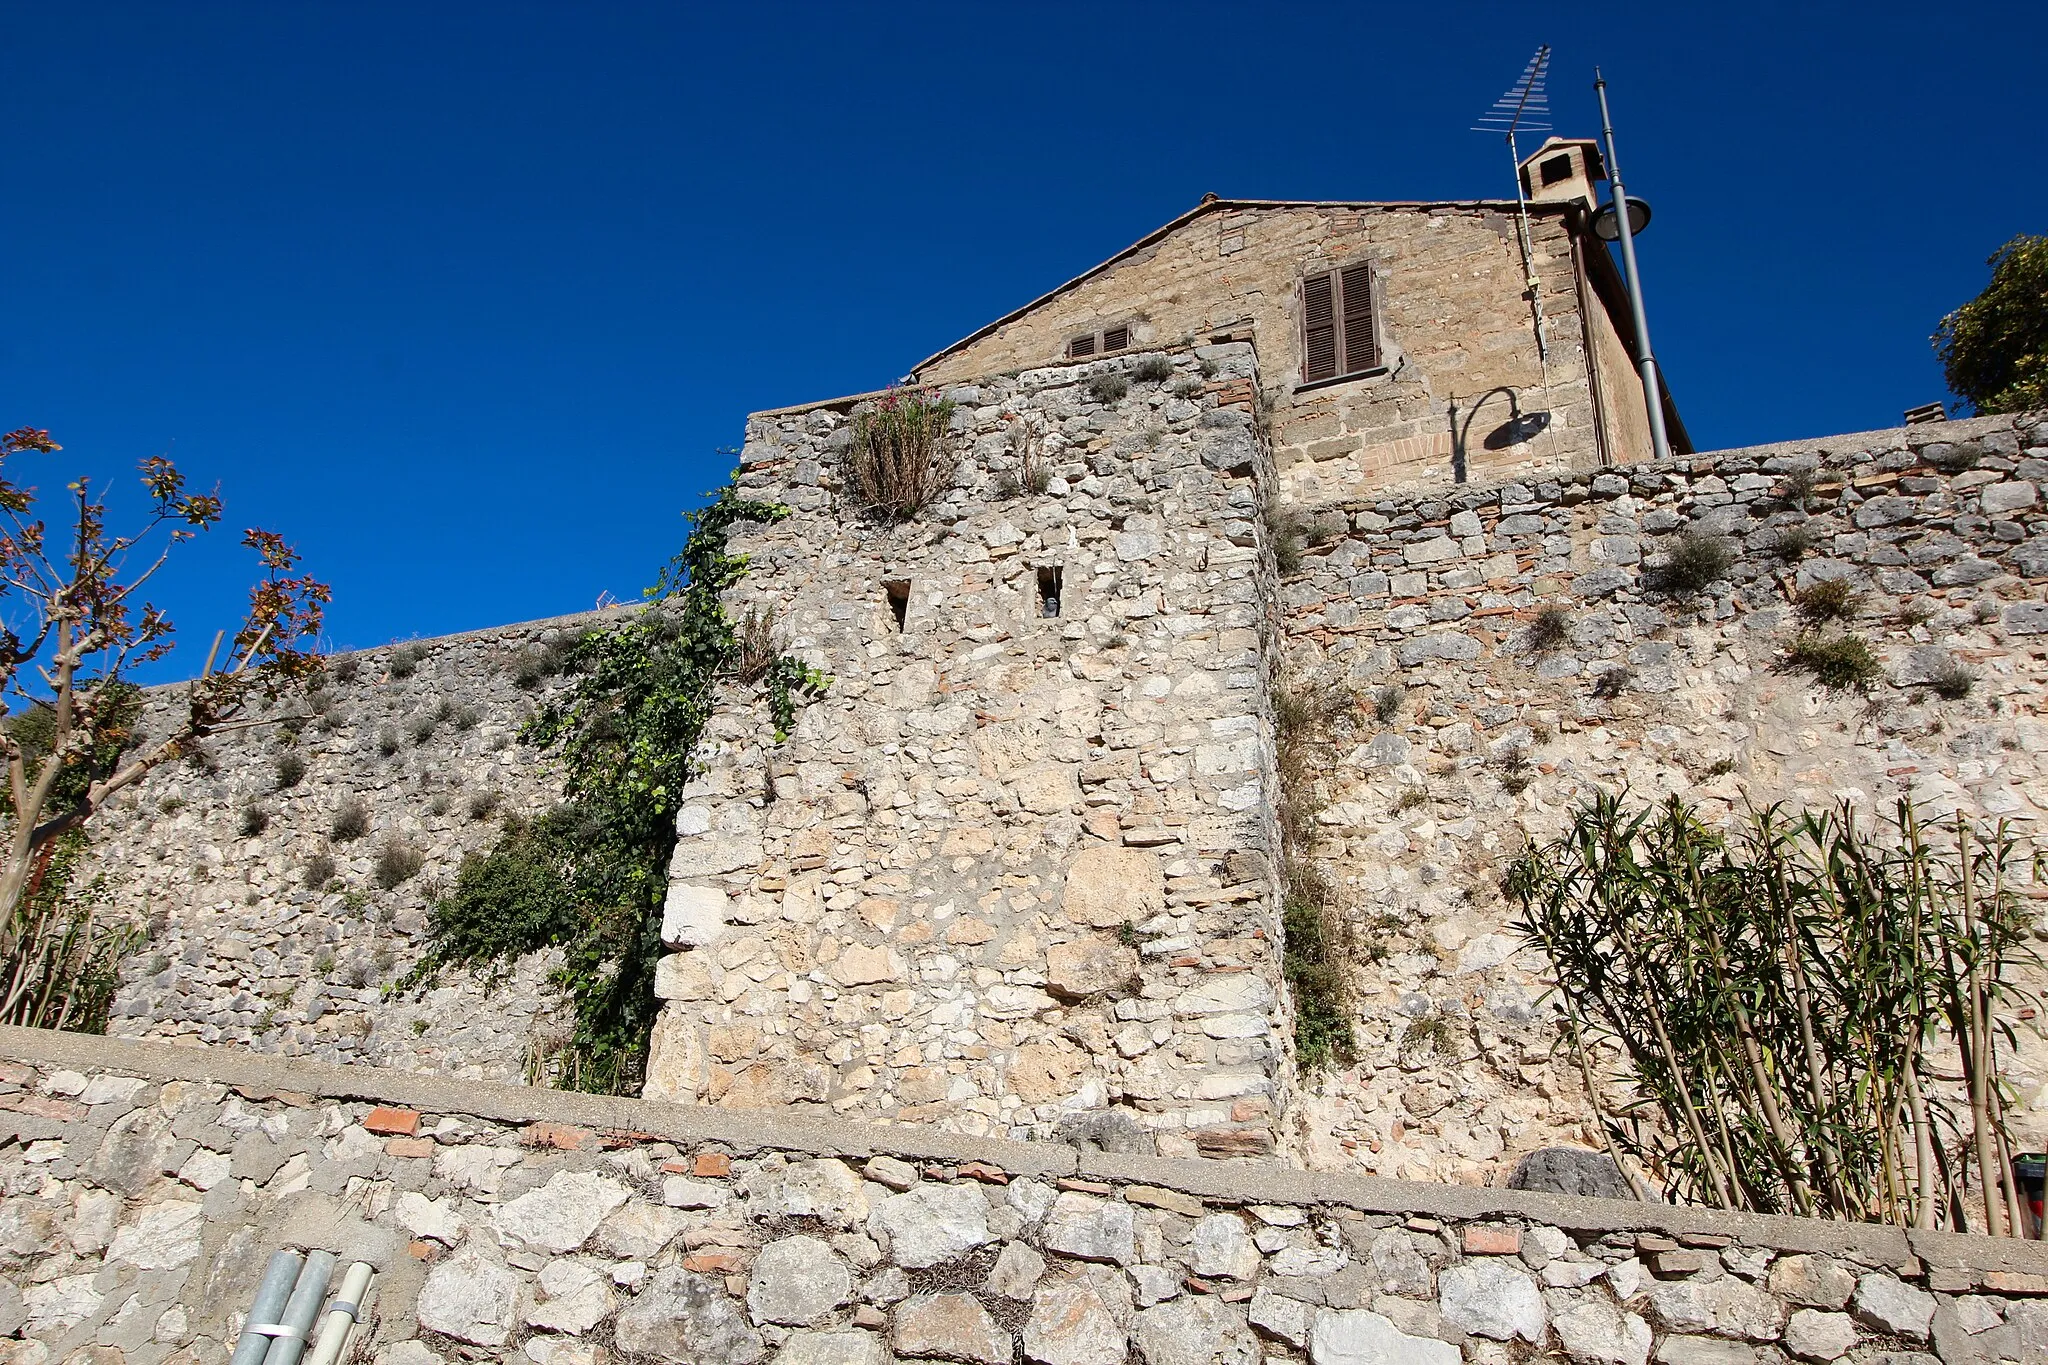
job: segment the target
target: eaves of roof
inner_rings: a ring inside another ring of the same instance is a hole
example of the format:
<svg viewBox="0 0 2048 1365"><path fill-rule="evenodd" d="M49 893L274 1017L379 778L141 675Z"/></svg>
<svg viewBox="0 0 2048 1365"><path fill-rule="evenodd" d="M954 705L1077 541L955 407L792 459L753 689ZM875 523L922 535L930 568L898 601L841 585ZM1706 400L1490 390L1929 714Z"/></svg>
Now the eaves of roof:
<svg viewBox="0 0 2048 1365"><path fill-rule="evenodd" d="M1156 243L1204 214L1234 210L1287 209L1428 210L1445 209L1515 212L1519 204L1513 200L1404 201L1315 201L1206 199L1192 209L1165 224L1099 264L920 361L911 372L915 376L935 362L992 333ZM1531 212L1555 211L1564 207L1566 201L1527 204Z"/></svg>

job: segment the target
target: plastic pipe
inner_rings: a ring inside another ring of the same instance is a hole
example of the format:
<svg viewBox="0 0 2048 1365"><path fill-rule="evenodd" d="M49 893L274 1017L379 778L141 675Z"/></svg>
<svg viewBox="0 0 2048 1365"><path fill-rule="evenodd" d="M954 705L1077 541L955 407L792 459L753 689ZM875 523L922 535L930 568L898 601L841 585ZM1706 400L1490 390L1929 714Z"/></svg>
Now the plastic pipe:
<svg viewBox="0 0 2048 1365"><path fill-rule="evenodd" d="M371 1282L374 1267L365 1262L358 1261L351 1264L344 1276L336 1297L328 1306L319 1337L307 1361L307 1365L335 1365L342 1354L344 1343L355 1323L360 1320L363 1302Z"/></svg>
<svg viewBox="0 0 2048 1365"><path fill-rule="evenodd" d="M271 1257L231 1359L231 1365L261 1365L274 1338L268 1334L253 1329L277 1323L301 1266L301 1258L296 1251L279 1250Z"/></svg>
<svg viewBox="0 0 2048 1365"><path fill-rule="evenodd" d="M264 1359L264 1365L297 1365L306 1347L307 1336L323 1300L336 1263L334 1254L321 1249L309 1253L279 1322L284 1330L275 1336Z"/></svg>

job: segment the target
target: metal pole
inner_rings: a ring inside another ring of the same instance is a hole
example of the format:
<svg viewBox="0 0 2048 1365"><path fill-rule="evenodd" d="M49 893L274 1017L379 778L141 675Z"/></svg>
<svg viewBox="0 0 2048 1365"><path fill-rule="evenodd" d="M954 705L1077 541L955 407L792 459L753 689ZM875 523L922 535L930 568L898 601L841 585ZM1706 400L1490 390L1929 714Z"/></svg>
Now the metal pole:
<svg viewBox="0 0 2048 1365"><path fill-rule="evenodd" d="M1610 185L1638 349L1637 361L1646 402L1655 460L1664 461L1671 457L1663 409L1661 387L1649 337L1627 206L1627 198L1616 154L1604 79L1596 66L1596 89L1601 109Z"/></svg>

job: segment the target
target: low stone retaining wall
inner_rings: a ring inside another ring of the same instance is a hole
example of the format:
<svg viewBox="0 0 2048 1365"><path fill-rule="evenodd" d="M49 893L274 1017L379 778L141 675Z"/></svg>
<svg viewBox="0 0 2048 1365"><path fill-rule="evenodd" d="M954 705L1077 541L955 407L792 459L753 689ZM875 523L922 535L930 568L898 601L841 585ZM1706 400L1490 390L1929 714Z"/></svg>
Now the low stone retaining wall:
<svg viewBox="0 0 2048 1365"><path fill-rule="evenodd" d="M218 1365L226 1360L266 1258L278 1246L323 1247L380 1269L363 1360L386 1365L482 1360L581 1365L639 1358L739 1365L876 1365L896 1359L1083 1365L1099 1362L1496 1362L1565 1358L1604 1365L1770 1362L2016 1362L2048 1360L2048 1248L2040 1244L1310 1172L1274 1164L1140 1157L891 1126L600 1097L196 1048L0 1028L0 1365Z"/></svg>

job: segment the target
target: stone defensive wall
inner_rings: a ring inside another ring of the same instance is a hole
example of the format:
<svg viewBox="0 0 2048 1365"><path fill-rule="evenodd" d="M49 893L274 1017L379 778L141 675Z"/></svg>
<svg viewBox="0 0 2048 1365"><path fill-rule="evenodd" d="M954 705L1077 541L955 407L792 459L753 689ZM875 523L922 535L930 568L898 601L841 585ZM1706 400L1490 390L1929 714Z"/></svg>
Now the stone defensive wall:
<svg viewBox="0 0 2048 1365"><path fill-rule="evenodd" d="M1559 1057L1540 963L1512 932L1498 877L1528 838L1551 836L1594 787L1689 796L1712 819L1773 798L1879 807L1898 797L2037 826L2044 788L2048 425L2040 416L1948 423L1376 499L1312 504L1278 494L1249 344L1233 343L997 375L951 389L960 474L934 507L892 529L849 509L840 470L858 398L754 415L737 472L742 494L788 504L788 519L734 530L751 568L727 603L834 680L778 744L759 684L723 683L672 864L649 1097L893 1122L1171 1157L1279 1155L1312 1168L1490 1185L1537 1147L1600 1145L1577 1072ZM465 853L489 846L503 814L537 812L556 796L555 776L513 736L553 681L550 646L608 618L600 613L348 655L288 724L219 738L201 763L153 779L95 826L92 860L113 909L148 921L152 940L128 960L113 1033L489 1080L531 1079L556 1038L540 960L491 989L456 975L422 997L384 992L420 955L426 911ZM1317 747L1315 839L1291 852L1322 869L1348 922L1356 1062L1298 1075L1280 937L1277 695L1286 688L1347 701ZM1829 693L1780 668L1798 591L1837 577L1861 592L1854 621L1885 669L1869 693ZM2019 1146L2048 1148L2048 1064L2032 1019L2014 1015L2020 1049L2006 1060ZM1653 589L1678 533L1723 536L1730 572L1688 598ZM1565 608L1564 638L1538 649L1530 630L1544 604ZM1961 669L1969 695L1944 700L1928 684Z"/></svg>
<svg viewBox="0 0 2048 1365"><path fill-rule="evenodd" d="M2048 574L2048 420L2037 413L1858 434L1403 498L1304 509L1308 546L1282 587L1285 685L1361 698L1318 743L1323 778L1313 857L1336 888L1353 932L1352 1007L1361 1021L1358 1064L1305 1081L1292 1115L1308 1163L1407 1178L1495 1182L1518 1154L1555 1143L1599 1146L1576 1069L1558 1044L1539 956L1512 932L1500 874L1528 840L1554 837L1595 789L1688 797L1710 822L1774 801L1886 811L1901 797L1936 815L1961 809L2038 836L2048 804L2048 607L2042 589ZM1884 667L1870 691L1827 692L1783 666L1799 592L1831 578L1855 585L1854 619L1827 628L1862 635ZM2018 1151L2048 1148L2048 1054L2031 1009L2014 1002L2009 1018L2019 1045L2005 1060ZM1684 531L1716 533L1733 555L1727 574L1690 597L1655 590L1658 574ZM1538 643L1531 631L1540 605L1564 607L1563 639ZM1965 697L1944 700L1929 684L1958 664L1974 680Z"/></svg>
<svg viewBox="0 0 2048 1365"><path fill-rule="evenodd" d="M550 961L528 960L488 994L460 975L418 998L384 993L423 953L426 910L466 854L489 848L506 816L533 815L559 798L559 782L516 738L525 717L554 684L554 649L608 617L595 613L362 651L331 659L328 681L309 695L286 696L272 711L278 723L210 738L193 759L161 770L96 816L78 891L99 879L108 912L147 926L148 940L127 960L108 1029L114 1035L249 1046L260 1051L500 1080L524 1078L531 1045L554 1027L542 981ZM175 688L151 691L142 728L178 702Z"/></svg>
<svg viewBox="0 0 2048 1365"><path fill-rule="evenodd" d="M1153 378L1131 381L1144 356L1026 371L949 389L961 469L942 500L901 525L882 527L850 510L838 469L853 423L846 402L755 416L740 458L740 492L794 508L787 521L734 529L751 571L728 595L729 615L771 618L786 648L834 679L780 745L760 697L731 688L680 819L657 992L664 998L646 1094L748 1107L816 1104L844 1114L937 1123L958 1131L1044 1138L1081 1124L1102 1144L1173 1155L1270 1153L1285 1095L1287 1019L1279 957L1268 680L1273 664L1273 571L1259 547L1261 472L1271 470L1253 418L1251 346L1225 343L1152 358ZM1044 469L1044 492L1029 489L1027 464Z"/></svg>
<svg viewBox="0 0 2048 1365"><path fill-rule="evenodd" d="M370 1365L587 1365L660 1359L706 1365L869 1365L932 1360L999 1365L1201 1365L1307 1361L1314 1365L1501 1365L1538 1359L1609 1365L1769 1365L1794 1360L1852 1365L2029 1365L2048 1358L2048 1247L2037 1243L1307 1171L1277 1162L1155 1158L790 1112L757 1114L261 1056L233 1047L183 1047L0 1027L0 1365L223 1365L237 1340L266 1261L277 1248L323 1249L376 1267L354 1360Z"/></svg>

